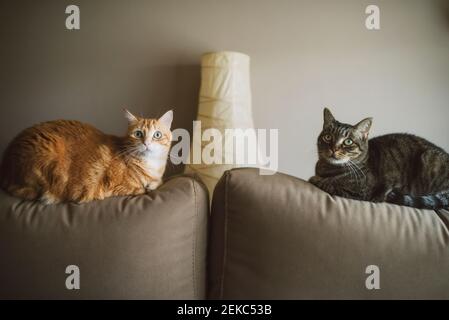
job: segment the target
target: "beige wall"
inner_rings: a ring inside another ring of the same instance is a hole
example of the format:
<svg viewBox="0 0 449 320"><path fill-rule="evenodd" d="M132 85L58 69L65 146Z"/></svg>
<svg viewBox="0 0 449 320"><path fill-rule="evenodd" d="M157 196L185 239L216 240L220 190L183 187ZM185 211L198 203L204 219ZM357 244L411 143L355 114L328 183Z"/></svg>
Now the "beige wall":
<svg viewBox="0 0 449 320"><path fill-rule="evenodd" d="M306 1L292 0L178 0L142 1L132 0L22 1L0 3L1 68L0 82L0 152L18 131L38 121L60 118L69 118L90 122L105 131L120 134L126 126L120 111L124 105L136 112L151 116L159 115L170 106L175 110L175 127L190 128L196 112L199 84L199 63L202 52L221 50L241 51L251 56L254 119L258 128L280 128L280 170L304 178L311 176L316 159L315 141L321 127L322 108L327 105L341 121L354 122L366 116L374 116L373 135L391 132L409 132L421 135L449 150L449 1L377 0L310 0ZM369 4L378 4L381 10L381 31L369 31L364 27L365 7ZM79 4L81 11L81 31L65 30L65 7L69 4Z"/></svg>

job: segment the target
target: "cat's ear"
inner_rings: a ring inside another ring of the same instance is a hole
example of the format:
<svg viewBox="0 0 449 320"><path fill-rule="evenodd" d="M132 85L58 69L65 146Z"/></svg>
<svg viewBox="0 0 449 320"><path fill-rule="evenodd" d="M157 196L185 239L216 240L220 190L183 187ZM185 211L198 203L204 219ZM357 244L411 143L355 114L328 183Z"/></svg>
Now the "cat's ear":
<svg viewBox="0 0 449 320"><path fill-rule="evenodd" d="M361 121L354 126L357 131L361 133L364 139L367 139L368 137L369 131L371 127L372 123L372 118L370 117L371 118L367 118Z"/></svg>
<svg viewBox="0 0 449 320"><path fill-rule="evenodd" d="M173 111L171 110L169 110L162 116L157 120L163 125L169 129L170 129L173 119Z"/></svg>
<svg viewBox="0 0 449 320"><path fill-rule="evenodd" d="M324 124L323 126L324 128L327 127L334 122L335 122L335 119L331 112L328 108L324 108L323 115L324 113Z"/></svg>
<svg viewBox="0 0 449 320"><path fill-rule="evenodd" d="M131 112L126 109L123 109L124 115L126 119L127 119L129 124L130 124L134 123L138 121L137 117L134 116Z"/></svg>

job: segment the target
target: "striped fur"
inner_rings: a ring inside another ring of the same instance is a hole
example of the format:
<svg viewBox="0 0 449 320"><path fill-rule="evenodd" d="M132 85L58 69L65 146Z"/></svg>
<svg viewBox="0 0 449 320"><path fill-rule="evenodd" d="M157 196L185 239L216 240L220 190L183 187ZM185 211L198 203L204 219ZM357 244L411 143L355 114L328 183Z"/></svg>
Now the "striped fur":
<svg viewBox="0 0 449 320"><path fill-rule="evenodd" d="M368 118L363 120L354 126L336 121L328 109L325 109L323 130L318 138L318 149L319 159L316 166L316 174L309 181L330 194L361 200L380 202L388 202L411 207L430 209L449 208L449 154L439 147L424 139L410 134L389 134L368 140L368 135L372 120ZM350 144L344 142L348 139L352 140Z"/></svg>
<svg viewBox="0 0 449 320"><path fill-rule="evenodd" d="M417 196L405 194L402 194L398 192L393 191L388 194L387 199L388 202L417 208L438 210L436 209L444 209L449 207L449 191L444 191L433 194Z"/></svg>

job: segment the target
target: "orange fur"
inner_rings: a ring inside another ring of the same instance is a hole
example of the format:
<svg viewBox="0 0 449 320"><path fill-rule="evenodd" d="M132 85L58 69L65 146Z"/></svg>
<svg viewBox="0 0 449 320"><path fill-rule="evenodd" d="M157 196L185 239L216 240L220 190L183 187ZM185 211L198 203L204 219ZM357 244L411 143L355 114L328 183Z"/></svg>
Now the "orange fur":
<svg viewBox="0 0 449 320"><path fill-rule="evenodd" d="M105 134L90 125L75 121L60 120L41 123L23 131L10 143L5 152L0 168L0 177L1 187L12 195L29 200L40 200L47 204L68 201L80 203L101 199L112 196L137 195L156 188L162 183L162 178L165 168L172 137L170 129L172 118L172 111L168 112L158 120L138 118L125 110L129 123L126 137L118 137ZM142 135L136 131L141 131Z"/></svg>

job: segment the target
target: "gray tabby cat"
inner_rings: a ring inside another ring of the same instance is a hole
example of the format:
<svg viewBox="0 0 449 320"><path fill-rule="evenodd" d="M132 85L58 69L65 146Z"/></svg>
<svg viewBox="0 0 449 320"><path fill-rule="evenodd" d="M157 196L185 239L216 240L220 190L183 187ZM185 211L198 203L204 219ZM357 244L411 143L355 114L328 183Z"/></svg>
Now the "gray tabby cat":
<svg viewBox="0 0 449 320"><path fill-rule="evenodd" d="M417 208L434 209L449 208L449 154L442 149L422 138L408 134L389 134L368 140L368 135L372 122L372 118L367 118L354 125L337 122L327 107L324 111L324 126L317 143L319 159L316 165L316 173L309 181L330 194L354 199L378 202L388 202Z"/></svg>

